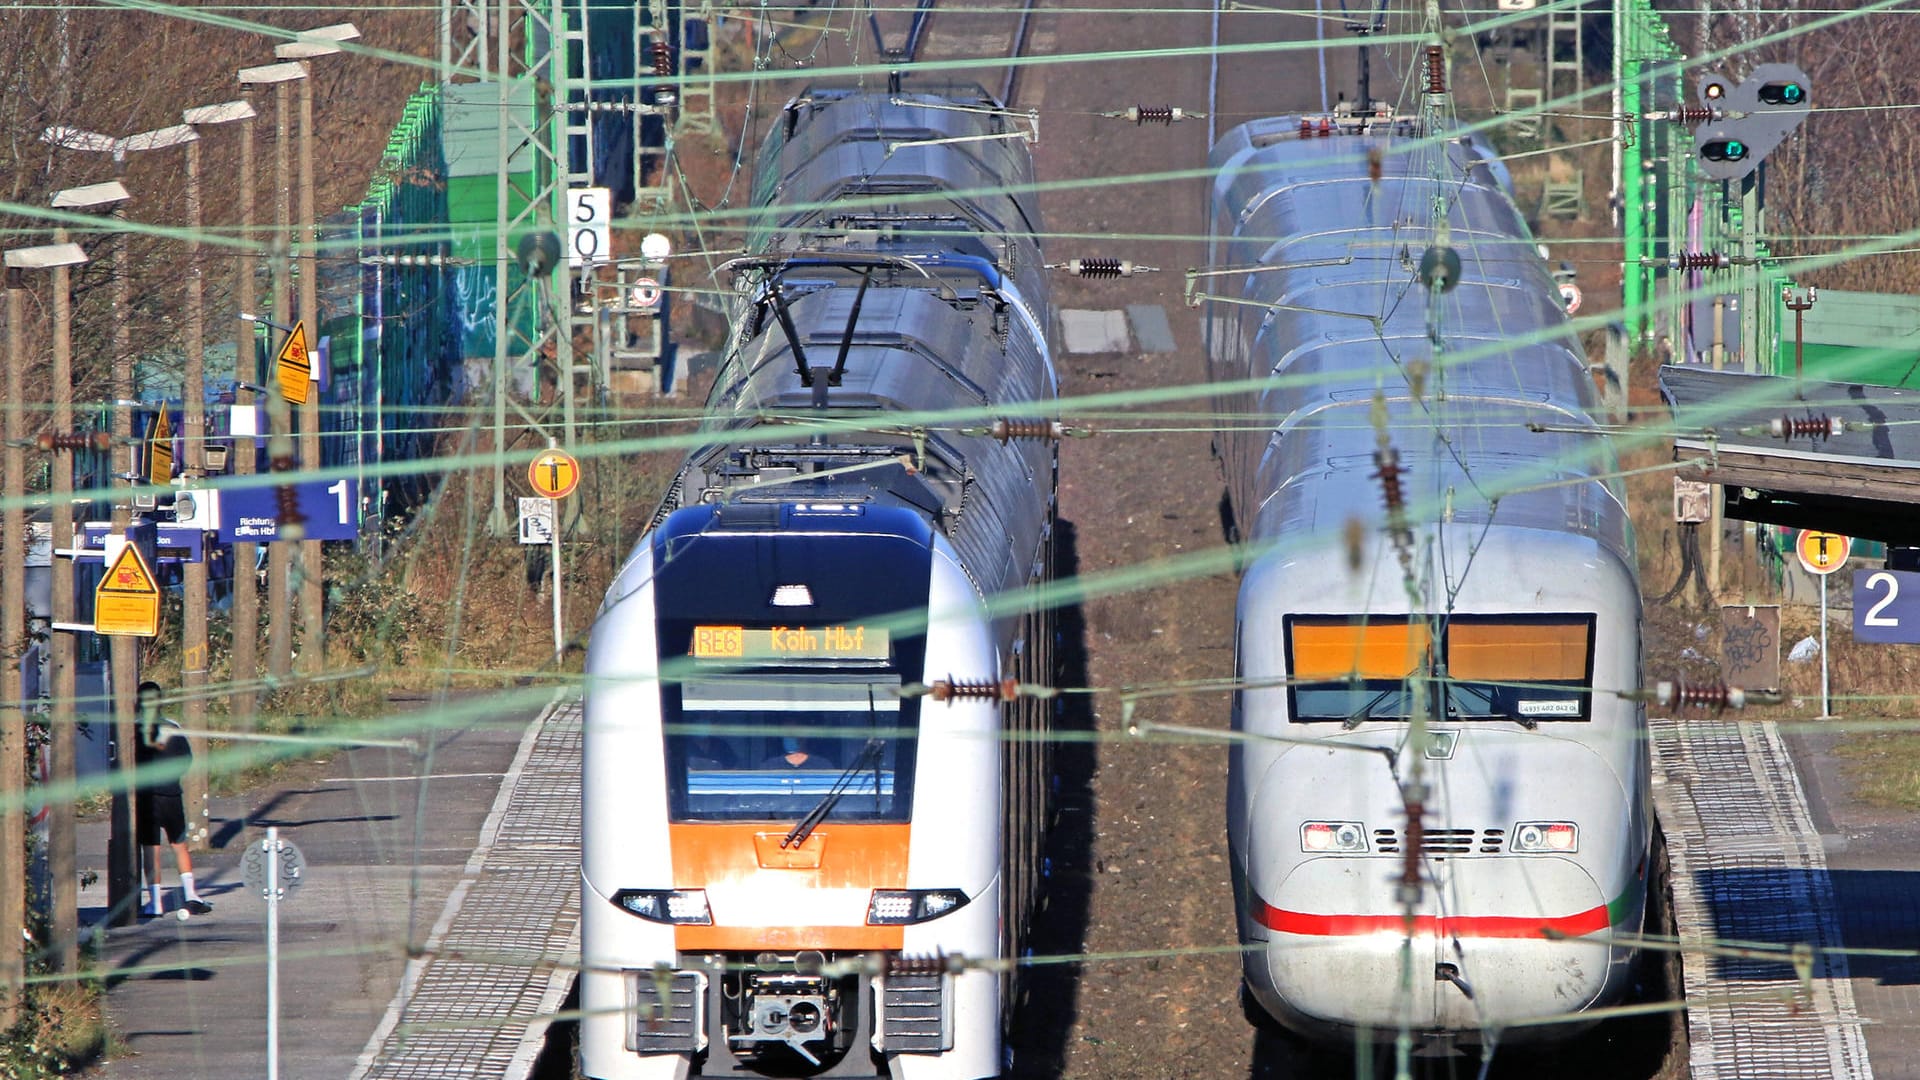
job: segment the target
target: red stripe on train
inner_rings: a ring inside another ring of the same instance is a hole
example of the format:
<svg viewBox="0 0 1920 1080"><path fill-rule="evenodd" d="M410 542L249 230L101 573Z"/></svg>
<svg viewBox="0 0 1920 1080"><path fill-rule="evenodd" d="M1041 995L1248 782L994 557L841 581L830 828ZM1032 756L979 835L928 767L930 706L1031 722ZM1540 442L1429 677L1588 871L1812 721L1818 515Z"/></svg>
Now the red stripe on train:
<svg viewBox="0 0 1920 1080"><path fill-rule="evenodd" d="M1469 938L1539 938L1551 935L1582 936L1609 929L1611 923L1608 909L1603 905L1576 914L1554 917L1502 916L1415 916L1411 927L1415 935ZM1330 915L1303 913L1276 908L1256 898L1255 921L1274 931L1306 936L1348 936L1374 934L1406 934L1409 922L1401 915Z"/></svg>

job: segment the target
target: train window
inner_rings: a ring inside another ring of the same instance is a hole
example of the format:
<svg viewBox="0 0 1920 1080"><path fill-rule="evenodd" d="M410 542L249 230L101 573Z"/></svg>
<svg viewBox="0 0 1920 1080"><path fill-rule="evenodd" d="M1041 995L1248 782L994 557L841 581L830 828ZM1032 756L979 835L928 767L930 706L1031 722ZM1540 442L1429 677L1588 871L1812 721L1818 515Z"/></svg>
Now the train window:
<svg viewBox="0 0 1920 1080"><path fill-rule="evenodd" d="M1404 679L1416 670L1430 645L1430 629L1425 622L1410 622L1403 618L1360 622L1344 618L1295 617L1292 621L1291 646L1291 669L1296 679Z"/></svg>
<svg viewBox="0 0 1920 1080"><path fill-rule="evenodd" d="M889 672L783 673L755 672L694 677L662 688L667 715L666 758L671 815L675 821L763 820L786 821L804 816L831 791L840 792L827 821L902 822L909 818L917 699L901 699L899 675Z"/></svg>
<svg viewBox="0 0 1920 1080"><path fill-rule="evenodd" d="M1530 726L1542 721L1586 720L1589 716L1594 620L1592 615L1508 616L1493 617L1462 615L1445 620L1440 650L1434 654L1434 673L1444 673L1429 704L1430 713L1451 720L1510 720ZM1433 644L1433 623L1404 617L1293 616L1288 619L1289 703L1294 720L1305 722L1388 720L1411 717L1417 705L1409 679L1420 671Z"/></svg>

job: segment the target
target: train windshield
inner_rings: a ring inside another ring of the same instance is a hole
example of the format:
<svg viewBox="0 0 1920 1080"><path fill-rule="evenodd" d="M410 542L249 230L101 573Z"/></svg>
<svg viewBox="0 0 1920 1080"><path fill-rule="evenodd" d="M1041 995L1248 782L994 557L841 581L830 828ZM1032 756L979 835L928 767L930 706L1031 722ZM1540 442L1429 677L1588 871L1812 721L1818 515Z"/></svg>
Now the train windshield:
<svg viewBox="0 0 1920 1080"><path fill-rule="evenodd" d="M662 686L667 710L666 752L671 814L675 821L798 820L838 790L825 821L903 822L909 819L918 702L902 699L897 672L876 670L690 673L682 682Z"/></svg>
<svg viewBox="0 0 1920 1080"><path fill-rule="evenodd" d="M1448 721L1509 720L1530 726L1545 721L1582 721L1590 718L1594 616L1582 614L1535 616L1454 616L1441 620L1339 616L1290 616L1288 622L1289 701L1293 719L1304 722L1341 722L1351 725L1371 720L1408 719L1417 709L1414 676L1431 672L1433 696L1427 715Z"/></svg>

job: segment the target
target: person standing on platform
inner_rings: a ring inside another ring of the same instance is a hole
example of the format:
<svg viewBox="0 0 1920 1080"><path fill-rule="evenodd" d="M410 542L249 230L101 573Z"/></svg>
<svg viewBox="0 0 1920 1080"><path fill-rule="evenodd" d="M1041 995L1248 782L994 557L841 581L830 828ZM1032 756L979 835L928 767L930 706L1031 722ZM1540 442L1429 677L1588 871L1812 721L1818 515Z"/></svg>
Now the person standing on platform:
<svg viewBox="0 0 1920 1080"><path fill-rule="evenodd" d="M201 898L196 891L191 858L185 841L186 825L180 778L191 764L192 752L187 736L177 723L160 715L161 686L148 680L138 687L138 735L135 751L137 774L136 814L138 842L141 846L146 882L146 896L141 913L143 918L161 917L166 911L161 875L161 845L163 841L172 847L181 882L183 912L201 916L212 911L212 905Z"/></svg>

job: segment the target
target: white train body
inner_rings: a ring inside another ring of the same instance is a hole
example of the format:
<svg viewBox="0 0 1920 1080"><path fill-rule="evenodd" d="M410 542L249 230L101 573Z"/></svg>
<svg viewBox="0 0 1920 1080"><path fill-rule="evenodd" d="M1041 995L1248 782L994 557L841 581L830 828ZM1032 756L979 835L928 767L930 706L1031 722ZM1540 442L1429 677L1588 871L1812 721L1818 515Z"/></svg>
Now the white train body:
<svg viewBox="0 0 1920 1080"><path fill-rule="evenodd" d="M1606 437L1595 430L1593 389L1524 224L1481 158L1460 142L1376 134L1302 138L1297 117L1235 128L1214 150L1214 264L1256 266L1209 307L1209 363L1228 415L1272 418L1220 435L1234 516L1251 548L1237 609L1235 728L1251 736L1231 753L1228 822L1247 990L1254 1004L1313 1039L1392 1038L1402 1027L1445 1040L1561 1038L1627 993L1645 908L1652 822L1643 707L1614 693L1640 686L1640 612L1631 531ZM1435 199L1443 200L1462 271L1432 321L1416 267L1431 244ZM1407 529L1396 544L1375 453L1383 426L1402 470ZM1407 812L1416 760L1426 783L1417 830ZM1426 745L1410 740L1415 712L1426 715Z"/></svg>
<svg viewBox="0 0 1920 1080"><path fill-rule="evenodd" d="M1045 288L1032 235L1030 158L1017 139L889 149L889 143L989 134L1007 123L983 107L979 91L930 96L815 89L795 100L763 157L755 201L763 213L731 344L707 405L707 444L689 457L666 503L611 587L588 645L582 821L581 1074L598 1080L759 1075L965 1080L999 1074L1011 979L995 962L1015 956L1036 886L1047 764L1041 735L1049 716L1039 702L925 695L934 682L1046 681L1052 623L1019 592L1047 576L1056 460L1052 446L942 428L917 433L891 416L995 408L1047 418L1054 394ZM783 436L782 419L838 421L830 433Z"/></svg>

